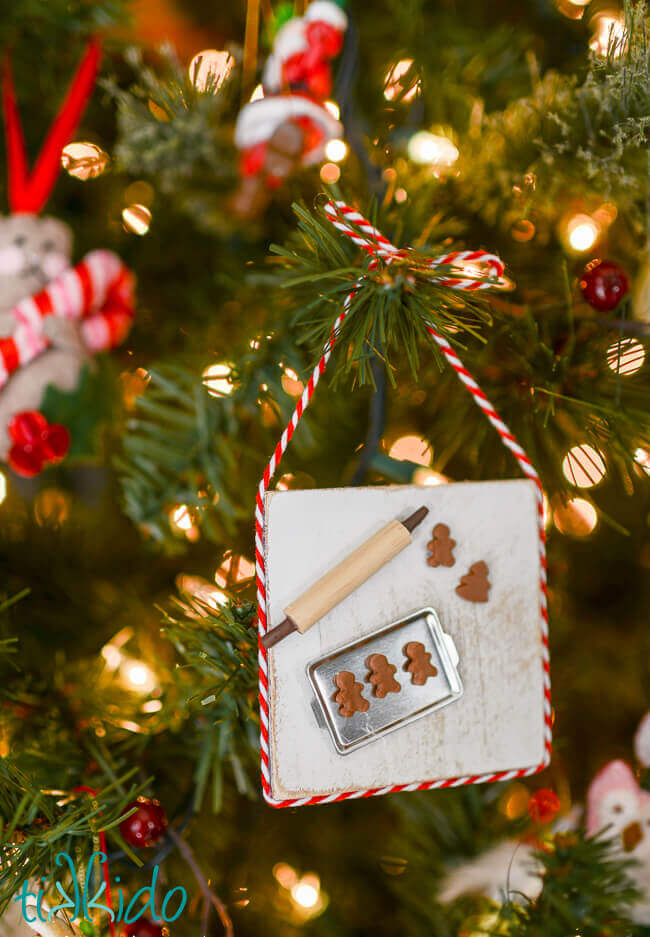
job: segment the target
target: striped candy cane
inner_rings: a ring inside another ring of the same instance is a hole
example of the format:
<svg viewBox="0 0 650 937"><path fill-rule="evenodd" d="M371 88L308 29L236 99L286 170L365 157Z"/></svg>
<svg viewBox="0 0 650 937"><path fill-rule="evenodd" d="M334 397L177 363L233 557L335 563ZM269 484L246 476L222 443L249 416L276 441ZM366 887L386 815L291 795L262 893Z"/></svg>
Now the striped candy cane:
<svg viewBox="0 0 650 937"><path fill-rule="evenodd" d="M116 254L102 249L90 252L78 265L65 271L40 292L19 302L12 310L16 325L11 336L0 339L0 388L6 383L12 373L32 360L51 344L44 332L44 321L49 316L81 320L81 331L85 345L93 352L105 350L120 344L128 334L134 315L133 276Z"/></svg>
<svg viewBox="0 0 650 937"><path fill-rule="evenodd" d="M538 475L528 457L446 339L429 323L427 329L458 376L507 447L512 452L526 477L535 483L537 492L540 571L539 591L544 697L545 743L544 758L539 765L519 769L371 789L357 790L327 795L281 800L274 799L271 792L269 752L268 652L259 642L259 674L261 777L264 798L271 805L277 807L293 807L320 804L397 792L456 787L472 784L512 780L532 775L546 767L550 761L552 736L546 569L545 532L543 514L543 489ZM320 379L324 372L356 291L356 285L346 298L321 357L314 369L266 468L258 488L255 513L255 543L259 638L263 636L268 629L267 614L264 550L264 499L271 481L298 424L310 402ZM371 257L371 266L376 266L380 258L387 262L404 256L408 253L394 246L355 209L339 201L329 201L325 206L325 212L332 225ZM480 251L465 251L448 254L430 261L431 268L468 262L487 265L491 276L501 277L505 266L497 256ZM495 284L487 280L467 279L461 267L458 276L442 279L443 284L455 289L469 290L486 289Z"/></svg>

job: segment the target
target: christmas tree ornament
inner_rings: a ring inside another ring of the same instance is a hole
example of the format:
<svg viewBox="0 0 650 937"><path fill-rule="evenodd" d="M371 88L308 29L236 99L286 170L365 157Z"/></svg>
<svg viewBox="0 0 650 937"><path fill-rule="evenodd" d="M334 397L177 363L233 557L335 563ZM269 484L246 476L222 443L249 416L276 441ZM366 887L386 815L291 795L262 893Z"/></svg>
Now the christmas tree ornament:
<svg viewBox="0 0 650 937"><path fill-rule="evenodd" d="M542 789L537 791L530 797L528 805L528 813L531 819L536 823L545 824L553 820L559 811L561 806L560 801L557 795L554 791L547 789Z"/></svg>
<svg viewBox="0 0 650 937"><path fill-rule="evenodd" d="M612 848L615 853L633 860L627 873L642 896L633 906L630 916L632 922L643 925L650 925L650 793L641 789L633 770L623 761L617 760L606 765L592 781L587 794L586 825L587 833L592 836L602 831L612 842Z"/></svg>
<svg viewBox="0 0 650 937"><path fill-rule="evenodd" d="M77 125L94 85L100 54L99 44L90 44L32 170L28 171L26 154L9 61L5 62L2 81L8 169L9 217L0 218L0 459L8 460L18 473L31 476L64 457L69 446L64 427L41 426L38 440L27 436L36 431L34 420L48 422L41 409L49 386L68 393L76 390L95 353L117 346L127 334L133 318L133 285L131 276L117 256L107 251L91 251L77 267L70 267L72 243L70 230L57 219L39 216L55 183L60 166L63 148Z"/></svg>
<svg viewBox="0 0 650 937"><path fill-rule="evenodd" d="M167 827L167 819L164 809L157 800L140 797L127 806L126 810L135 810L132 814L121 822L119 827L121 835L129 845L138 848L145 848L153 846L161 840Z"/></svg>
<svg viewBox="0 0 650 937"><path fill-rule="evenodd" d="M521 467L527 480L456 484L427 488L414 486L269 491L270 482L327 365L340 328L351 308L354 289L336 320L333 331L259 484L256 509L256 546L260 659L262 786L266 801L277 807L309 805L400 790L428 789L525 777L542 769L550 759L551 729L542 485L530 462L445 339L430 322L427 329ZM269 650L263 637L285 619L291 602L308 585L334 569L389 523L411 515L415 498L433 520L446 560L433 569L426 560L440 545L423 524L412 531L412 541L371 577L352 578L345 591L335 581L300 640L287 640ZM333 226L369 254L371 267L404 255L352 207L330 201L324 209ZM459 252L430 260L433 276L439 264L459 265L467 259L487 263L492 274L504 273L500 259L480 252ZM462 267L442 280L454 289L486 289L491 279L463 276ZM458 593L458 566L468 571ZM449 532L453 532L453 565L449 565ZM405 670L419 679L404 679Z"/></svg>
<svg viewBox="0 0 650 937"><path fill-rule="evenodd" d="M629 290L628 278L622 268L617 264L611 261L597 259L592 261L585 267L580 280L580 289L584 298L594 310L608 313L617 307Z"/></svg>
<svg viewBox="0 0 650 937"><path fill-rule="evenodd" d="M44 416L37 411L25 411L14 416L9 425L9 434L12 440L12 445L8 454L8 463L16 473L25 477L32 477L39 474L46 465L61 461L69 450L70 440L68 431L64 426L48 423Z"/></svg>
<svg viewBox="0 0 650 937"><path fill-rule="evenodd" d="M167 933L166 929L162 926L155 923L146 918L140 918L134 922L125 925L119 937L163 937Z"/></svg>
<svg viewBox="0 0 650 937"><path fill-rule="evenodd" d="M304 16L291 18L277 31L272 52L265 66L263 78L264 98L250 101L240 112L235 129L235 143L241 153L240 165L241 185L232 202L235 211L246 218L260 213L268 202L271 192L281 186L296 169L316 164L324 157L326 144L342 135L342 126L323 105L331 90L331 60L340 53L348 18L339 6L329 0L315 0L308 7Z"/></svg>

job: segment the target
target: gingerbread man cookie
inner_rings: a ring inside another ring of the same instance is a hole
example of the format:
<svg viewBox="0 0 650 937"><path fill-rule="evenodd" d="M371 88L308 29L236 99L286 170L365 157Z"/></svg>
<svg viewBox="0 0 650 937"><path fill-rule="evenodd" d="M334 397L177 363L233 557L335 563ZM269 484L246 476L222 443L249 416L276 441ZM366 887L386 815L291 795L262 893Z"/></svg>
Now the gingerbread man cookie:
<svg viewBox="0 0 650 937"><path fill-rule="evenodd" d="M362 695L363 684L356 681L353 673L349 671L342 671L335 675L334 682L338 689L333 698L335 702L339 704L339 714L344 717L348 718L354 715L355 712L366 712L369 708L369 702Z"/></svg>
<svg viewBox="0 0 650 937"><path fill-rule="evenodd" d="M365 680L373 685L373 695L378 698L383 698L390 692L401 692L401 685L395 680L394 675L397 671L397 667L389 663L385 655L377 653L370 655L365 662L369 672Z"/></svg>
<svg viewBox="0 0 650 937"><path fill-rule="evenodd" d="M436 676L438 672L436 667L431 664L431 653L426 651L423 643L415 641L406 644L403 651L408 660L403 669L411 674L411 680L412 684L420 686L424 685L430 676Z"/></svg>
<svg viewBox="0 0 650 937"><path fill-rule="evenodd" d="M427 559L427 564L433 567L443 566L450 567L455 564L455 559L453 555L453 549L456 545L456 541L450 537L450 529L446 524L438 523L433 529L433 539L426 544L429 551L429 555Z"/></svg>

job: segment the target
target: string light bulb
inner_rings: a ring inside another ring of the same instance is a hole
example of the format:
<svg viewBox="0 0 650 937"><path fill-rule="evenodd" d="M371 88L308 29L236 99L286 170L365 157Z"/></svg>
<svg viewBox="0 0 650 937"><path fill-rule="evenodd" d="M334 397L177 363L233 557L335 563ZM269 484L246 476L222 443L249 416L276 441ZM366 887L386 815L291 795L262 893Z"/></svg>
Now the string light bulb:
<svg viewBox="0 0 650 937"><path fill-rule="evenodd" d="M624 20L620 14L610 11L601 13L592 20L592 35L589 45L591 50L598 55L603 56L609 55L613 58L619 58L623 53L627 45L627 33Z"/></svg>
<svg viewBox="0 0 650 937"><path fill-rule="evenodd" d="M644 364L645 358L645 350L643 345L637 340L629 338L614 342L607 350L606 356L608 367L614 372L623 376L630 376L638 372Z"/></svg>
<svg viewBox="0 0 650 937"><path fill-rule="evenodd" d="M108 154L100 147L94 143L82 141L77 141L66 144L61 153L61 166L71 176L83 181L98 177L107 169L110 161Z"/></svg>
<svg viewBox="0 0 650 937"><path fill-rule="evenodd" d="M413 59L401 59L391 67L386 76L384 86L384 95L385 99L391 101L397 98L407 102L413 99L421 91L421 83L419 79L415 80L410 86L404 84L401 79L410 72L413 65Z"/></svg>
<svg viewBox="0 0 650 937"><path fill-rule="evenodd" d="M203 383L211 396L218 397L230 396L236 388L232 378L233 366L230 362L219 362L210 365L203 370L202 375Z"/></svg>
<svg viewBox="0 0 650 937"><path fill-rule="evenodd" d="M342 139L334 138L329 140L325 148L325 154L328 160L335 163L343 162L349 149L346 144Z"/></svg>
<svg viewBox="0 0 650 937"><path fill-rule="evenodd" d="M198 91L216 93L228 78L235 64L235 60L229 52L211 49L198 52L192 59L188 69L190 81Z"/></svg>
<svg viewBox="0 0 650 937"><path fill-rule="evenodd" d="M600 228L597 222L590 216L583 213L578 213L569 218L566 224L566 240L570 249L576 253L583 253L591 249L596 243L600 235Z"/></svg>
<svg viewBox="0 0 650 937"><path fill-rule="evenodd" d="M123 225L126 230L139 236L144 236L149 230L152 218L150 210L144 204L134 203L124 208L122 212L122 217Z"/></svg>
<svg viewBox="0 0 650 937"><path fill-rule="evenodd" d="M414 434L411 434L400 437L394 441L389 450L389 456L394 459L400 461L409 461L425 467L429 467L433 458L433 454L429 443L421 437Z"/></svg>
<svg viewBox="0 0 650 937"><path fill-rule="evenodd" d="M565 503L557 505L553 513L553 520L556 527L562 534L578 537L585 537L592 533L598 523L598 515L594 506L585 499L577 497L569 500Z"/></svg>
<svg viewBox="0 0 650 937"><path fill-rule="evenodd" d="M571 448L563 460L562 468L565 476L570 483L580 488L587 488L595 486L606 476L606 466L602 454L589 444L582 444Z"/></svg>
<svg viewBox="0 0 650 937"><path fill-rule="evenodd" d="M414 162L420 165L430 165L439 169L451 167L459 158L459 151L453 142L446 136L436 135L426 131L419 131L409 139L407 150L409 158Z"/></svg>

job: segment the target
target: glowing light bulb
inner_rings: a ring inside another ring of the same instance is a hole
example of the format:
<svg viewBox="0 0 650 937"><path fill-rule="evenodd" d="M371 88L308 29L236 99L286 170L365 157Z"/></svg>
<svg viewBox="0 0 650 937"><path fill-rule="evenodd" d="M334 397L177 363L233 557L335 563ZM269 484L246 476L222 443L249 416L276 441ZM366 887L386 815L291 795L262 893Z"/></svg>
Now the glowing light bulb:
<svg viewBox="0 0 650 937"><path fill-rule="evenodd" d="M304 384L300 379L296 371L289 367L285 367L281 382L282 386L286 393L294 397L300 396L304 390Z"/></svg>
<svg viewBox="0 0 650 937"><path fill-rule="evenodd" d="M135 664L130 666L127 677L132 684L137 687L141 687L147 683L148 677L147 668L141 664Z"/></svg>
<svg viewBox="0 0 650 937"><path fill-rule="evenodd" d="M108 154L97 145L93 143L80 141L67 144L61 152L61 166L70 175L83 181L94 178L102 174L107 168L110 162Z"/></svg>
<svg viewBox="0 0 650 937"><path fill-rule="evenodd" d="M348 148L345 142L341 139L333 138L327 144L325 148L325 152L327 159L335 163L338 163L344 160L348 152Z"/></svg>
<svg viewBox="0 0 650 937"><path fill-rule="evenodd" d="M170 511L168 515L170 526L175 533L183 535L192 542L196 541L199 537L199 529L194 522L194 514L188 505L177 505Z"/></svg>
<svg viewBox="0 0 650 937"><path fill-rule="evenodd" d="M597 511L591 503L581 498L572 498L564 504L558 505L553 514L553 520L556 527L562 534L579 537L588 536L595 528L598 521Z"/></svg>
<svg viewBox="0 0 650 937"><path fill-rule="evenodd" d="M414 484L430 487L433 487L449 483L449 479L441 473L436 472L431 469L422 467L415 470L412 480Z"/></svg>
<svg viewBox="0 0 650 937"><path fill-rule="evenodd" d="M565 476L569 482L577 487L586 488L595 486L603 479L606 473L606 466L602 454L591 446L587 444L582 444L571 448L563 461L562 468Z"/></svg>
<svg viewBox="0 0 650 937"><path fill-rule="evenodd" d="M634 453L634 459L638 466L648 475L650 475L650 453L642 448L637 448Z"/></svg>
<svg viewBox="0 0 650 937"><path fill-rule="evenodd" d="M577 253L582 253L591 249L597 241L600 234L600 228L594 219L590 216L583 214L577 214L568 221L567 228L567 238L571 249Z"/></svg>
<svg viewBox="0 0 650 937"><path fill-rule="evenodd" d="M459 151L452 141L447 137L433 134L426 131L421 131L416 133L410 138L407 149L409 157L413 162L423 165L432 165L438 168L450 167L459 159Z"/></svg>
<svg viewBox="0 0 650 937"><path fill-rule="evenodd" d="M333 184L337 182L341 174L341 169L335 162L327 162L321 167L320 174L321 180L327 184Z"/></svg>
<svg viewBox="0 0 650 937"><path fill-rule="evenodd" d="M635 339L627 338L614 343L607 349L607 361L608 367L616 373L625 376L629 376L638 372L644 364L645 358L645 350L643 345Z"/></svg>
<svg viewBox="0 0 650 937"><path fill-rule="evenodd" d="M233 56L229 52L210 49L197 53L191 61L188 69L190 80L196 89L202 92L209 92L216 93L230 75L235 63Z"/></svg>
<svg viewBox="0 0 650 937"><path fill-rule="evenodd" d="M384 94L385 100L393 100L399 97L402 101L410 101L418 94L421 89L421 84L418 78L411 86L405 86L401 79L409 72L413 65L413 59L402 59L393 65L385 77Z"/></svg>
<svg viewBox="0 0 650 937"><path fill-rule="evenodd" d="M298 877L295 869L288 864L280 862L273 867L273 875L281 886L289 891L298 881Z"/></svg>
<svg viewBox="0 0 650 937"><path fill-rule="evenodd" d="M202 374L203 383L211 396L219 397L228 396L232 394L235 388L232 378L233 365L227 362L218 362L205 368Z"/></svg>
<svg viewBox="0 0 650 937"><path fill-rule="evenodd" d="M132 233L141 236L145 235L149 230L152 217L150 210L143 204L133 203L122 210L122 217L124 228Z"/></svg>
<svg viewBox="0 0 650 937"><path fill-rule="evenodd" d="M311 908L315 906L318 900L318 889L303 880L294 885L291 891L291 895L294 901L303 908Z"/></svg>
<svg viewBox="0 0 650 937"><path fill-rule="evenodd" d="M614 58L620 57L627 47L627 34L624 19L619 15L608 12L604 12L595 18L592 22L593 33L589 44L592 51L599 55L605 56L609 54Z"/></svg>
<svg viewBox="0 0 650 937"><path fill-rule="evenodd" d="M432 460L433 454L431 448L426 440L416 435L412 434L398 438L392 445L389 451L390 457L400 461L410 461L422 466L428 467Z"/></svg>

